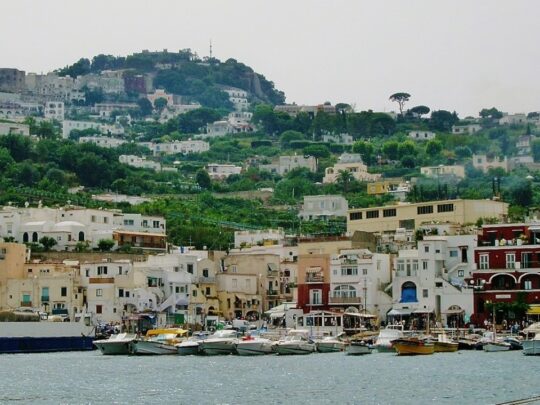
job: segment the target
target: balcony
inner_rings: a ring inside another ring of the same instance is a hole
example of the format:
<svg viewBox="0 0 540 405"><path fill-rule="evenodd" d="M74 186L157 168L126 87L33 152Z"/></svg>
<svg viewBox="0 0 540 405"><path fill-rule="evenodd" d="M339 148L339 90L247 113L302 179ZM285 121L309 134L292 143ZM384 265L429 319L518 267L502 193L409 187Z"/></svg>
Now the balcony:
<svg viewBox="0 0 540 405"><path fill-rule="evenodd" d="M359 297L351 297L333 296L329 296L329 304L361 304L361 298Z"/></svg>
<svg viewBox="0 0 540 405"><path fill-rule="evenodd" d="M215 277L198 277L196 280L197 283L215 283Z"/></svg>
<svg viewBox="0 0 540 405"><path fill-rule="evenodd" d="M324 281L324 277L323 275L311 274L307 274L305 278L305 283L323 283Z"/></svg>
<svg viewBox="0 0 540 405"><path fill-rule="evenodd" d="M50 297L48 296L41 296L41 301L42 303L46 303L50 302Z"/></svg>
<svg viewBox="0 0 540 405"><path fill-rule="evenodd" d="M278 296L279 294L279 292L275 290L267 290L266 293L266 295L270 297L271 296Z"/></svg>
<svg viewBox="0 0 540 405"><path fill-rule="evenodd" d="M23 307L32 307L32 301L21 301L20 306Z"/></svg>

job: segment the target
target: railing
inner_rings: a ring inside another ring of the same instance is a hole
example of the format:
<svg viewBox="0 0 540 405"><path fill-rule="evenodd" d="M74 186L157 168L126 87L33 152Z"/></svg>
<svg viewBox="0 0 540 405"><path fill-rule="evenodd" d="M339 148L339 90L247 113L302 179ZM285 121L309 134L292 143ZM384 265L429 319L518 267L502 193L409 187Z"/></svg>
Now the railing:
<svg viewBox="0 0 540 405"><path fill-rule="evenodd" d="M272 290L267 290L266 292L267 296L275 296L279 295L278 291Z"/></svg>
<svg viewBox="0 0 540 405"><path fill-rule="evenodd" d="M32 302L30 301L21 301L20 306L23 307L32 307Z"/></svg>
<svg viewBox="0 0 540 405"><path fill-rule="evenodd" d="M360 304L361 302L361 298L359 297L349 297L333 296L329 296L329 303L332 304Z"/></svg>
<svg viewBox="0 0 540 405"><path fill-rule="evenodd" d="M416 277L418 274L418 270L397 270L396 272L396 276L399 277Z"/></svg>
<svg viewBox="0 0 540 405"><path fill-rule="evenodd" d="M215 281L215 277L198 277L197 282L200 283L214 283Z"/></svg>
<svg viewBox="0 0 540 405"><path fill-rule="evenodd" d="M305 282L308 283L320 283L324 282L324 276L320 275L312 275L308 274L307 276L306 274Z"/></svg>
<svg viewBox="0 0 540 405"><path fill-rule="evenodd" d="M48 296L41 296L41 300L42 304L44 302L48 302L50 301L50 297Z"/></svg>

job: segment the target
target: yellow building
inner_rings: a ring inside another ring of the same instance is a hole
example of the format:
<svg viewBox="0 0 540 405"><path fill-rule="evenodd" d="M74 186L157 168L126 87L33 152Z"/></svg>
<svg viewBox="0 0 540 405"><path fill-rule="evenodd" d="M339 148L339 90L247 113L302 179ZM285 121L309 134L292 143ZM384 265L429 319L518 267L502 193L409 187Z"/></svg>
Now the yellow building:
<svg viewBox="0 0 540 405"><path fill-rule="evenodd" d="M394 232L397 228L416 229L420 224L434 222L443 223L447 222L461 224L474 223L481 218L496 218L500 220L504 219L508 213L508 204L500 201L484 200L467 200L457 199L455 200L448 200L384 206L349 210L347 221L347 231L351 234L356 231L375 232Z"/></svg>
<svg viewBox="0 0 540 405"><path fill-rule="evenodd" d="M370 195L381 195L386 194L396 187L401 184L402 180L387 180L383 181L378 181L367 184L367 193Z"/></svg>
<svg viewBox="0 0 540 405"><path fill-rule="evenodd" d="M224 317L229 320L240 318L244 318L250 320L260 319L260 316L263 311L261 295L258 294L259 287L258 286L259 277L255 274L242 274L236 273L222 272L217 274L218 295L220 306L220 310Z"/></svg>
<svg viewBox="0 0 540 405"><path fill-rule="evenodd" d="M0 243L0 309L6 309L10 308L7 302L9 297L8 286L8 280L13 279L22 279L24 276L24 265L29 254L25 245L16 243ZM17 305L18 308L21 305Z"/></svg>

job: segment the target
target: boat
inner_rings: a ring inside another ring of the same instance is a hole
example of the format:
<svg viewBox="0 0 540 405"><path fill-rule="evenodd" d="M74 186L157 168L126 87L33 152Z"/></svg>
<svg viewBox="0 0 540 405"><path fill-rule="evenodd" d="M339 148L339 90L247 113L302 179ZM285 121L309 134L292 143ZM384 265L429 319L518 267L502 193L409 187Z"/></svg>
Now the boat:
<svg viewBox="0 0 540 405"><path fill-rule="evenodd" d="M458 344L458 350L477 350L478 340L481 337L478 335L468 335L457 340Z"/></svg>
<svg viewBox="0 0 540 405"><path fill-rule="evenodd" d="M11 312L4 312L0 314L0 353L21 353L94 350L93 342L95 334L95 328L91 323L90 316L79 316L79 321L64 322L62 317L48 317L33 311L22 315Z"/></svg>
<svg viewBox="0 0 540 405"><path fill-rule="evenodd" d="M199 348L202 354L211 355L231 354L234 352L236 344L238 341L237 336L237 332L234 330L217 330L214 334L203 340L199 344Z"/></svg>
<svg viewBox="0 0 540 405"><path fill-rule="evenodd" d="M436 353L441 352L454 352L458 351L459 347L459 343L454 341L453 340L448 338L449 337L445 334L439 334L437 340L433 342L434 344L434 350Z"/></svg>
<svg viewBox="0 0 540 405"><path fill-rule="evenodd" d="M501 341L494 341L486 343L483 346L483 351L488 352L490 352L509 351L511 347L510 343L505 342Z"/></svg>
<svg viewBox="0 0 540 405"><path fill-rule="evenodd" d="M200 332L194 334L188 339L176 344L177 351L179 355L195 355L199 354L199 345L202 340L208 337L208 334L205 332Z"/></svg>
<svg viewBox="0 0 540 405"><path fill-rule="evenodd" d="M522 340L514 336L508 336L503 339L504 340L502 341L510 344L510 350L522 350L523 348Z"/></svg>
<svg viewBox="0 0 540 405"><path fill-rule="evenodd" d="M281 355L306 354L312 353L316 351L316 344L308 338L308 330L291 330L287 336L282 340L280 340L273 345L273 348L275 352Z"/></svg>
<svg viewBox="0 0 540 405"><path fill-rule="evenodd" d="M380 331L374 345L378 352L396 352L391 342L394 340L404 337L403 329L403 325L389 325Z"/></svg>
<svg viewBox="0 0 540 405"><path fill-rule="evenodd" d="M317 351L321 353L338 352L344 351L347 345L343 340L341 340L339 336L336 337L332 336L328 336L316 341L316 347Z"/></svg>
<svg viewBox="0 0 540 405"><path fill-rule="evenodd" d="M523 343L523 354L526 355L540 355L540 332L535 334L535 335L532 339L524 340Z"/></svg>
<svg viewBox="0 0 540 405"><path fill-rule="evenodd" d="M153 329L148 331L144 339L135 339L130 344L130 353L137 355L156 355L177 354L178 350L175 345L179 343L184 339L188 332L189 331L177 328L166 328L164 329Z"/></svg>
<svg viewBox="0 0 540 405"><path fill-rule="evenodd" d="M126 355L130 353L130 343L138 337L134 334L124 333L119 333L121 334L112 335L107 339L103 339L97 340L93 342L97 349L101 351L102 354L107 355Z"/></svg>
<svg viewBox="0 0 540 405"><path fill-rule="evenodd" d="M407 338L401 338L391 341L392 345L395 349L398 355L432 355L435 351L435 347L434 343L430 343L423 339L416 337L409 337Z"/></svg>
<svg viewBox="0 0 540 405"><path fill-rule="evenodd" d="M272 348L274 342L269 339L264 338L260 337L246 336L240 339L236 345L236 353L243 356L252 355L260 355L271 354L273 351L273 346Z"/></svg>
<svg viewBox="0 0 540 405"><path fill-rule="evenodd" d="M362 341L351 341L346 350L347 355L359 355L370 354L372 351L372 349L366 342Z"/></svg>

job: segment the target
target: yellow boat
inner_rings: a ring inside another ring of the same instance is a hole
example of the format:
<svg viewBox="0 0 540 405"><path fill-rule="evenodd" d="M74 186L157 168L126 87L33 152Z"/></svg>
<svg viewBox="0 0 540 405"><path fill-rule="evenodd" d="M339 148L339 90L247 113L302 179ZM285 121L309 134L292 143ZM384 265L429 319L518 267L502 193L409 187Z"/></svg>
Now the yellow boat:
<svg viewBox="0 0 540 405"><path fill-rule="evenodd" d="M458 351L459 345L459 343L453 341L443 334L442 334L438 336L438 340L434 342L435 350L434 350L436 353L441 352L454 352Z"/></svg>
<svg viewBox="0 0 540 405"><path fill-rule="evenodd" d="M403 338L397 339L392 341L392 346L396 351L398 355L429 355L435 353L435 346L433 343L429 343L417 338L412 337L410 338Z"/></svg>

